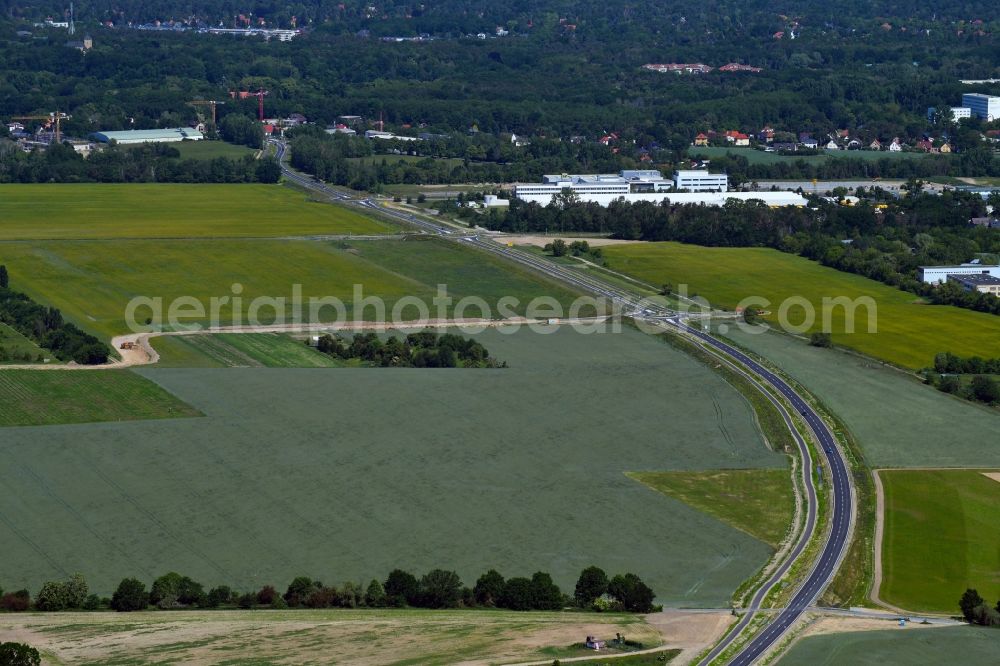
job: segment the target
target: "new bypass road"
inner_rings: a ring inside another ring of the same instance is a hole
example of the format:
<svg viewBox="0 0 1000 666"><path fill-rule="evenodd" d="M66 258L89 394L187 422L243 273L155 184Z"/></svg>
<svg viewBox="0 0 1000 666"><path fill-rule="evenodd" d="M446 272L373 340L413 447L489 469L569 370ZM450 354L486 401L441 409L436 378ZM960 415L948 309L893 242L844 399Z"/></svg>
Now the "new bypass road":
<svg viewBox="0 0 1000 666"><path fill-rule="evenodd" d="M806 525L791 552L758 590L736 628L702 660L703 665L713 662L739 637L755 616L767 594L801 557L812 539L817 520L817 483L827 483L833 511L827 535L818 535L822 542L818 558L785 607L776 613L769 613L769 621L729 659L728 663L737 666L753 664L772 647L816 600L835 574L851 536L854 496L848 464L831 431L818 412L783 379L738 349L707 333L687 324L687 316L672 311L626 290L515 248L504 246L499 239L435 222L401 210L381 206L376 199L355 196L290 169L284 162L286 144L271 140L286 178L304 187L345 203L373 210L408 223L427 233L472 246L516 262L549 277L611 300L621 306L634 317L648 324L667 327L697 339L728 360L772 401L782 414L802 453L807 510ZM812 431L830 474L828 479L814 473L813 460L787 409L761 386L758 378L786 400Z"/></svg>

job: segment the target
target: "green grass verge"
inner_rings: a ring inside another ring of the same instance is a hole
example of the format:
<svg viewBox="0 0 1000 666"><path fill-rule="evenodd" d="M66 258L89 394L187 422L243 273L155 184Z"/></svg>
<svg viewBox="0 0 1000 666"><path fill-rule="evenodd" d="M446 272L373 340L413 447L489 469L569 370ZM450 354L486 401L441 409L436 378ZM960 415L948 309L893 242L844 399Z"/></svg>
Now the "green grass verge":
<svg viewBox="0 0 1000 666"><path fill-rule="evenodd" d="M780 469L753 469L749 470L716 470L701 472L629 472L628 476L659 492L684 502L776 548L784 538L791 524L794 512L794 499L788 471Z"/></svg>
<svg viewBox="0 0 1000 666"><path fill-rule="evenodd" d="M812 329L817 331L823 322L823 298L851 298L870 297L877 304L877 332L868 333L868 309L858 308L855 333L847 333L845 325L845 307L827 308L834 343L904 367L918 369L932 365L935 353L949 351L964 356L1000 356L1000 317L953 307L923 305L914 295L859 276L838 271L797 256L766 248L713 248L671 243L648 243L611 246L603 248L610 267L655 285L667 282L688 285L688 291L708 299L714 307L735 308L746 296L762 297L769 301L770 321L776 322L780 303L791 297L805 298L815 309L816 317ZM793 325L803 323L803 308L794 306L788 315Z"/></svg>
<svg viewBox="0 0 1000 666"><path fill-rule="evenodd" d="M839 666L845 664L864 666L884 666L888 664L926 665L939 664L963 664L969 666L991 666L997 663L997 655L1000 651L1000 631L986 628L964 627L921 628L912 625L908 627L873 631L839 633L808 636L795 643L778 662L781 666Z"/></svg>
<svg viewBox="0 0 1000 666"><path fill-rule="evenodd" d="M9 364L37 363L39 355L44 359L40 363L56 364L61 363L50 352L41 348L32 341L8 325L0 322L0 345L11 357L6 361L0 361L0 365ZM27 353L31 359L26 361L17 357Z"/></svg>
<svg viewBox="0 0 1000 666"><path fill-rule="evenodd" d="M189 417L202 415L199 411L181 401L154 383L132 372L123 370L9 370L0 372L0 426L50 425L102 421L117 421Z"/></svg>
<svg viewBox="0 0 1000 666"><path fill-rule="evenodd" d="M242 333L238 334L219 334L188 336L165 336L153 339L153 345L160 355L159 367L320 367L339 367L343 364L305 344L286 335L271 333Z"/></svg>
<svg viewBox="0 0 1000 666"><path fill-rule="evenodd" d="M906 609L952 613L958 613L958 600L966 588L976 588L992 605L1000 596L1000 533L997 529L997 518L1000 514L1000 483L977 470L887 470L880 472L885 494L885 518L882 550L883 578L880 595L885 601Z"/></svg>
<svg viewBox="0 0 1000 666"><path fill-rule="evenodd" d="M1 184L0 192L0 240L45 239L80 239L254 237L325 234L374 234L392 232L396 228L389 223L373 219L346 208L312 201L293 189L276 185L173 184ZM11 247L0 246L0 261Z"/></svg>

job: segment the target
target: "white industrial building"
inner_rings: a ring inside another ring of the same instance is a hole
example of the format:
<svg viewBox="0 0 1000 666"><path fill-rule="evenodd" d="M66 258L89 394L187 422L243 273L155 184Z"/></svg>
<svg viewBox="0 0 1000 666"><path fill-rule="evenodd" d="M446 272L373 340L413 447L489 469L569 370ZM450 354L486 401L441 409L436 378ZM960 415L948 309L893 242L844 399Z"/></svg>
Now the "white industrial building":
<svg viewBox="0 0 1000 666"><path fill-rule="evenodd" d="M949 107L952 117L956 121L971 118L972 114L972 110L968 107L964 106L958 107ZM933 117L936 112L936 107L928 107L927 115L928 121L932 121Z"/></svg>
<svg viewBox="0 0 1000 666"><path fill-rule="evenodd" d="M772 207L803 206L807 204L806 198L792 192L728 192L728 177L724 174L711 174L706 171L678 171L672 180L665 179L658 170L626 170L616 174L568 175L545 175L542 183L518 185L514 187L514 196L524 201L547 205L564 190L570 190L580 201L596 203L605 207L619 198L628 202L649 201L657 204L666 201L676 204L724 205L727 200L759 200ZM686 190L701 188L696 191L678 191L680 184Z"/></svg>
<svg viewBox="0 0 1000 666"><path fill-rule="evenodd" d="M691 192L728 192L728 175L711 173L704 170L677 170L674 175L673 180L676 190L685 190Z"/></svg>
<svg viewBox="0 0 1000 666"><path fill-rule="evenodd" d="M927 266L919 268L921 280L926 283L933 284L940 284L947 281L949 275L963 276L976 275L988 275L996 278L1000 278L1000 265L986 265L978 263L964 263L966 264L947 266Z"/></svg>
<svg viewBox="0 0 1000 666"><path fill-rule="evenodd" d="M185 140L199 141L204 138L199 130L188 127L177 128L97 132L91 135L95 139L101 142L108 143L112 141L122 145L148 143L178 142Z"/></svg>
<svg viewBox="0 0 1000 666"><path fill-rule="evenodd" d="M364 135L366 139L396 140L407 141L417 141L422 140L417 137L399 135L389 132L374 130L367 130Z"/></svg>
<svg viewBox="0 0 1000 666"><path fill-rule="evenodd" d="M1000 96L993 96L980 93L969 93L962 95L962 106L970 109L971 114L988 122L1000 119Z"/></svg>

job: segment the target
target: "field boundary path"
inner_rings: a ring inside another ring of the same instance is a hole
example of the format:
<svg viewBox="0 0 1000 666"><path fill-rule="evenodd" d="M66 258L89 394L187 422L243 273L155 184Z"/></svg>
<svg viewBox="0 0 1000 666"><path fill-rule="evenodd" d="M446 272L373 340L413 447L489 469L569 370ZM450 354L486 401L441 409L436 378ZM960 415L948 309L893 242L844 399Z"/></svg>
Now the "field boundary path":
<svg viewBox="0 0 1000 666"><path fill-rule="evenodd" d="M152 365L156 364L160 357L149 341L154 337L226 334L308 333L343 331L382 331L464 327L475 328L498 328L507 326L536 325L547 325L549 320L520 317L503 319L460 318L456 319L437 319L409 322L384 322L366 321L307 324L299 323L256 326L224 326L182 331L156 331L124 334L112 338L111 344L122 357L100 365L86 365L71 363L55 365L33 364L13 364L0 366L0 370L49 370L53 371L110 370ZM583 324L607 320L605 316L559 319L557 324Z"/></svg>

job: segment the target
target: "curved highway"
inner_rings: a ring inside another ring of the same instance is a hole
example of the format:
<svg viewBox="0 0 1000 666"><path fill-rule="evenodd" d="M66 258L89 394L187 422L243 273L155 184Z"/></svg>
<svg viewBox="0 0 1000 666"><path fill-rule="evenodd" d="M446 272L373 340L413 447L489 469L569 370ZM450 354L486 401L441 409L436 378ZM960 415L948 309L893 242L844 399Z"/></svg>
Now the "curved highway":
<svg viewBox="0 0 1000 666"><path fill-rule="evenodd" d="M853 510L852 484L848 465L829 428L816 411L782 379L739 350L706 333L687 327L675 320L674 324L757 374L777 391L797 410L813 432L831 473L830 492L833 508L829 535L824 544L818 561L785 608L775 615L768 624L741 649L728 663L740 666L752 664L777 642L808 607L812 605L833 577L850 539ZM708 664L724 651L750 621L766 594L799 556L809 541L809 522L794 552L758 591L737 630L730 633L725 640L715 647L701 663ZM811 458L807 451L803 457L808 495L811 500L808 520L815 524L815 480L811 471ZM792 429L801 449L805 445L798 433Z"/></svg>
<svg viewBox="0 0 1000 666"><path fill-rule="evenodd" d="M629 310L633 317L673 328L696 338L737 365L736 369L760 389L778 408L796 440L801 452L807 493L807 522L801 536L791 553L754 595L750 606L735 629L707 655L701 663L708 664L724 652L752 620L766 595L798 559L810 541L816 522L816 483L828 483L833 510L828 532L818 559L785 608L771 615L771 620L728 661L735 666L746 666L754 663L783 636L808 607L812 605L834 576L850 538L853 512L852 484L848 464L831 431L818 413L789 384L738 349L709 334L686 325L682 316L625 290L523 251L507 247L472 230L466 231L433 222L405 212L383 207L371 198L358 198L288 168L284 161L286 146L283 142L271 140L284 175L291 181L345 203L375 210L413 225L426 232L478 248L513 261L545 275L597 295L605 297ZM830 480L814 478L812 460L805 442L795 428L787 410L759 384L754 375L758 376L791 405L812 430L830 472Z"/></svg>

